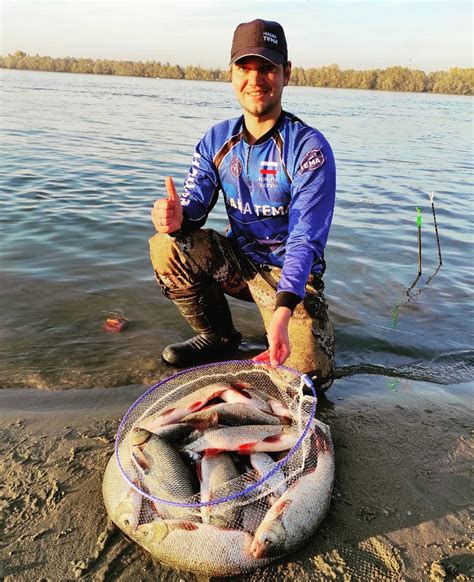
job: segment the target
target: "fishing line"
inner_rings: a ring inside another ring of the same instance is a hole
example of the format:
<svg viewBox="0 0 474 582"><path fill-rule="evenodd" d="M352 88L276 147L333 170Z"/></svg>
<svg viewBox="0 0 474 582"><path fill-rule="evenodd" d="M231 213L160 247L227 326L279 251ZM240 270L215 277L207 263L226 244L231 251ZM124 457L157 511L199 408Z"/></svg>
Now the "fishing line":
<svg viewBox="0 0 474 582"><path fill-rule="evenodd" d="M437 267L433 274L427 280L426 284L429 285L432 279L436 276L440 269L443 263L442 260L440 240L439 235L434 202L434 193L432 190L429 195L431 202L433 218L437 243L438 253L439 262Z"/></svg>
<svg viewBox="0 0 474 582"><path fill-rule="evenodd" d="M429 286L432 280L438 273L442 265L442 260L441 247L438 226L436 216L434 200L434 191L428 193L430 199L435 229L439 262L435 271L427 280L424 287L418 288L414 294L412 291L418 282L422 274L422 209L416 206L417 215L418 251L418 270L416 278L406 292L408 299L402 303L393 307L392 310L392 323L391 327L394 331L398 323L398 312L401 307L412 302L424 291L429 288Z"/></svg>

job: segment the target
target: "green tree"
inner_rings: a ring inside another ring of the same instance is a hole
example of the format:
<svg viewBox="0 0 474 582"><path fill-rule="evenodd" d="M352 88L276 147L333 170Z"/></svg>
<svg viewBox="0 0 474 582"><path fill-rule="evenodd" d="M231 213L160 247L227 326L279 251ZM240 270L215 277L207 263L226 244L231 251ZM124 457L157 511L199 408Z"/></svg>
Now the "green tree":
<svg viewBox="0 0 474 582"><path fill-rule="evenodd" d="M293 67L291 84L303 86L351 88L422 92L427 91L468 95L474 95L474 68L453 68L446 71L437 71L427 75L422 71L399 66L391 67L386 69L360 70L348 69L343 71L337 64L315 68ZM191 65L184 67L156 61L139 62L98 59L99 60L67 57L54 59L48 56L28 55L22 51L16 51L15 53L0 57L0 68L19 69L112 75L199 80L228 82L230 78L229 69L209 69Z"/></svg>
<svg viewBox="0 0 474 582"><path fill-rule="evenodd" d="M427 79L426 75L423 71L413 70L399 66L393 66L379 72L377 79L376 88L377 89L392 91L411 91L422 92L426 90L427 84Z"/></svg>
<svg viewBox="0 0 474 582"><path fill-rule="evenodd" d="M430 74L429 83L433 92L444 93L467 95L474 95L474 69L452 68L445 72L437 72Z"/></svg>

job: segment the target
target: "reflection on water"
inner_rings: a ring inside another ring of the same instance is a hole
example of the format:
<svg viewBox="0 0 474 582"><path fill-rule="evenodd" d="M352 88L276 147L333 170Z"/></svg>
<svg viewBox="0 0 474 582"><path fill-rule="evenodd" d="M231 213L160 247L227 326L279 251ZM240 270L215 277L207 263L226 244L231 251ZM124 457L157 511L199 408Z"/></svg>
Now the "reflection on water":
<svg viewBox="0 0 474 582"><path fill-rule="evenodd" d="M164 176L173 175L178 183L184 180L195 143L209 126L222 119L240 114L229 85L218 83L3 71L2 168L0 183L2 329L0 387L29 386L46 389L152 383L170 373L158 357L166 344L188 338L190 329L156 287L148 260L147 240L153 233L148 211L156 197L164 194ZM472 283L469 246L473 239L469 218L472 213L470 122L471 100L465 97L288 87L284 107L323 131L334 148L338 167L338 199L327 252L326 291L336 329L338 376L360 373L386 374L391 391L412 379L449 385L470 381L474 367L469 306ZM235 322L246 338L238 357L249 358L264 348L264 331L254 306L231 301ZM408 297L406 293L418 272L417 206L423 209L423 274ZM112 314L123 314L131 323L123 333L105 333L101 325ZM433 190L444 266L430 279L439 262L429 191ZM207 225L222 230L226 224L225 208L218 202Z"/></svg>

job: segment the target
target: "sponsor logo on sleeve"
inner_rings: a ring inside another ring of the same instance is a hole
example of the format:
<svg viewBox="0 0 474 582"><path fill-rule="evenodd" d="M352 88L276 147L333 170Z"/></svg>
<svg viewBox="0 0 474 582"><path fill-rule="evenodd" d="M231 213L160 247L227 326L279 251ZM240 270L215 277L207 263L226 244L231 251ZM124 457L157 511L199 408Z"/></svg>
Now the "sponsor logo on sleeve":
<svg viewBox="0 0 474 582"><path fill-rule="evenodd" d="M302 174L309 171L313 171L317 169L323 165L325 160L321 149L313 149L307 153L302 161L299 169L299 173Z"/></svg>
<svg viewBox="0 0 474 582"><path fill-rule="evenodd" d="M232 175L236 178L237 178L241 175L242 169L242 164L240 160L237 156L234 156L231 161L230 164L230 170Z"/></svg>

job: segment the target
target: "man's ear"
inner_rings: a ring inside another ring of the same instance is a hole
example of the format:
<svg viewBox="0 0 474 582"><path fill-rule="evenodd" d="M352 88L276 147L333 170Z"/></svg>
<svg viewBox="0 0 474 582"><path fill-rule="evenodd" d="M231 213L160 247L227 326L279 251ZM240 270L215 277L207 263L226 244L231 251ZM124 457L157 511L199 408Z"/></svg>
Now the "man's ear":
<svg viewBox="0 0 474 582"><path fill-rule="evenodd" d="M289 82L291 75L291 71L292 65L291 61L288 61L287 65L284 69L284 86L287 86Z"/></svg>

